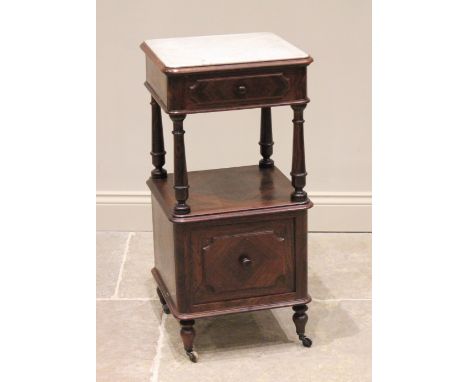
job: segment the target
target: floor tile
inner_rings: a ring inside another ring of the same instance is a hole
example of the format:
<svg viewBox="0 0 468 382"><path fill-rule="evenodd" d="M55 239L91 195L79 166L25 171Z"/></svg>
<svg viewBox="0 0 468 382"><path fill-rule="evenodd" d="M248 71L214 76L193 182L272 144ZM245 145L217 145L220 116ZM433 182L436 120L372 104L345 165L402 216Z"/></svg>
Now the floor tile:
<svg viewBox="0 0 468 382"><path fill-rule="evenodd" d="M96 237L96 294L98 298L110 298L114 293L120 269L124 254L126 244L129 233L125 232L97 232Z"/></svg>
<svg viewBox="0 0 468 382"><path fill-rule="evenodd" d="M128 298L156 298L156 285L151 273L151 270L154 266L153 243L153 237L151 232L137 232L132 238L127 255L119 290L119 297Z"/></svg>
<svg viewBox="0 0 468 382"><path fill-rule="evenodd" d="M112 301L97 301L97 344L96 348L97 368L97 382L122 382L149 381L151 376L151 369L156 352L156 344L160 331L159 327L161 312L155 301Z"/></svg>
<svg viewBox="0 0 468 382"><path fill-rule="evenodd" d="M347 381L366 382L371 380L371 301L360 300L346 301L319 301L339 299L371 299L371 234L330 234L311 233L309 237L309 291L315 299L309 306L309 321L305 332L315 341L311 349L303 348L297 337L292 319L292 310L288 308L223 316L197 320L195 346L200 358L199 364L192 364L185 355L179 333L179 323L171 316L167 316L162 329L157 381L218 381L222 382L239 381ZM159 301L112 300L97 302L97 381L149 381L156 351L156 342L159 337L162 312ZM156 298L155 285L150 272L153 265L153 245L151 232L135 233L131 239L119 289L119 299ZM98 233L97 281L98 297L110 297L114 292L128 233Z"/></svg>
<svg viewBox="0 0 468 382"><path fill-rule="evenodd" d="M364 299L371 298L371 233L312 233L308 235L309 281L309 292L314 299Z"/></svg>
<svg viewBox="0 0 468 382"><path fill-rule="evenodd" d="M200 361L196 364L191 363L185 355L179 335L179 326L176 320L170 317L165 321L159 375L159 382L174 381L234 382L243 381L328 381L353 381L366 382L371 380L371 301L343 301L341 302L314 302L310 305L309 316L306 332L314 341L312 348L304 348L297 338L292 320L292 310L287 308L270 311L253 312L198 320L195 325L197 332L195 345Z"/></svg>

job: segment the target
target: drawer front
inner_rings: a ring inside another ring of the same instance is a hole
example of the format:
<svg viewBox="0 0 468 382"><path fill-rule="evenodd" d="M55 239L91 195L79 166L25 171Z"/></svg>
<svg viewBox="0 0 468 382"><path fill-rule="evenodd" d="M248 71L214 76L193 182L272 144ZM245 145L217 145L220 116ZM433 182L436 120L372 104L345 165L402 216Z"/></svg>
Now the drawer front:
<svg viewBox="0 0 468 382"><path fill-rule="evenodd" d="M228 70L221 72L213 72L200 74L172 75L167 77L167 104L163 103L165 110L169 113L177 113L186 114L204 112L285 105L296 103L305 103L309 101L307 94L307 68L303 66L287 66L270 69Z"/></svg>
<svg viewBox="0 0 468 382"><path fill-rule="evenodd" d="M219 226L206 230L192 232L192 301L193 305L213 302L283 293L294 292L295 274L293 244L293 219L284 219L266 223L251 223L240 226L236 225Z"/></svg>
<svg viewBox="0 0 468 382"><path fill-rule="evenodd" d="M271 74L244 76L199 79L188 82L188 93L192 102L197 105L214 105L222 103L237 102L248 102L258 100L268 100L282 98L288 93L290 86L290 81L288 77L282 73L273 73Z"/></svg>

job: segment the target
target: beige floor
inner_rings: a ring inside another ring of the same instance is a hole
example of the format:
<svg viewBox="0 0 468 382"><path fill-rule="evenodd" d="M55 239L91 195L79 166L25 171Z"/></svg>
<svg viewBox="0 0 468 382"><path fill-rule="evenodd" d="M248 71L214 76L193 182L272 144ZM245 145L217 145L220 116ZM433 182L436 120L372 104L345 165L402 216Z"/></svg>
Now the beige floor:
<svg viewBox="0 0 468 382"><path fill-rule="evenodd" d="M150 233L124 233L98 232L97 237L97 382L151 381L196 382L311 381L371 381L371 234L343 234L309 233L309 291L313 298L309 308L309 321L305 332L315 341L311 349L304 348L297 339L291 317L291 308L231 315L197 321L195 346L199 356L199 363L193 364L185 356L179 336L179 324L172 316L164 315L155 292L155 286L150 273L152 265L152 237Z"/></svg>

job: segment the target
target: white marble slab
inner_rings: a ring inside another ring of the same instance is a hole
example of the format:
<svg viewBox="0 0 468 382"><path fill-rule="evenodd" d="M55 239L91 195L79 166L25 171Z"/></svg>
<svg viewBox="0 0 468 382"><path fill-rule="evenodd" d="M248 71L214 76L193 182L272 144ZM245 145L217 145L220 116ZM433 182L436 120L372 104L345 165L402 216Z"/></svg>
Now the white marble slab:
<svg viewBox="0 0 468 382"><path fill-rule="evenodd" d="M166 67L175 68L198 66L231 64L303 58L309 57L307 54L273 33L248 33L246 34L236 34L160 39L147 40L145 42L149 47L159 58Z"/></svg>

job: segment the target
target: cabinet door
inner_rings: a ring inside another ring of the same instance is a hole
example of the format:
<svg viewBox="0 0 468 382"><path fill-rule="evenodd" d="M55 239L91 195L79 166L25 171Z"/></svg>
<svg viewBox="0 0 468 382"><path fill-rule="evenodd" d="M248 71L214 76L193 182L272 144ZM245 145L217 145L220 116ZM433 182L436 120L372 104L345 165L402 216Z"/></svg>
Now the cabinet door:
<svg viewBox="0 0 468 382"><path fill-rule="evenodd" d="M293 292L295 283L295 269L293 241L293 219L283 219L273 221L219 226L192 232L192 289L192 304L198 304L227 300Z"/></svg>

